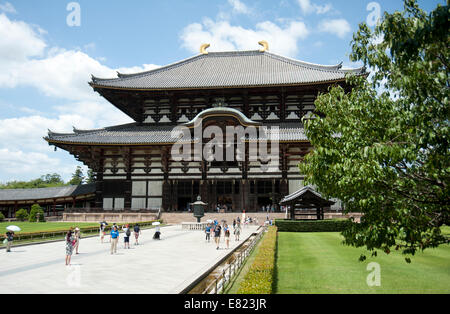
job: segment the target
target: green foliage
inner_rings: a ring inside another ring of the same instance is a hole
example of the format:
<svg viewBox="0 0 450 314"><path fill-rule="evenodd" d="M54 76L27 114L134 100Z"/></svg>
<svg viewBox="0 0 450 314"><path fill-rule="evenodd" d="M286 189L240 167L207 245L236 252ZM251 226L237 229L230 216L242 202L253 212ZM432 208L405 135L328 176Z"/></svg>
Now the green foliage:
<svg viewBox="0 0 450 314"><path fill-rule="evenodd" d="M95 183L95 172L91 169L89 169L87 173L87 176L86 183Z"/></svg>
<svg viewBox="0 0 450 314"><path fill-rule="evenodd" d="M17 220L21 221L25 221L28 220L29 215L28 214L27 210L22 208L17 211L15 215Z"/></svg>
<svg viewBox="0 0 450 314"><path fill-rule="evenodd" d="M348 228L351 223L349 220L337 219L329 219L331 220L307 221L278 220L275 221L275 225L277 226L279 232L341 232Z"/></svg>
<svg viewBox="0 0 450 314"><path fill-rule="evenodd" d="M85 178L81 168L80 166L77 166L75 173L73 173L72 178L68 183L70 184L68 185L78 185L83 184Z"/></svg>
<svg viewBox="0 0 450 314"><path fill-rule="evenodd" d="M449 6L439 6L428 15L420 9L414 0L406 0L404 12L385 13L381 23L372 31L363 23L353 38L351 60L363 62L373 72L370 78L349 76L347 81L352 91L339 86L331 88L327 94L320 95L315 103L318 115L305 122L306 133L315 149L300 166L300 171L306 175L307 183L316 185L319 191L327 197L334 197L343 200L347 212L364 212L360 224L353 224L343 233L346 244L358 247L366 246L368 250L381 249L387 253L393 246L407 254L449 242L449 238L441 234L439 226L449 221L450 193L449 122L449 28Z"/></svg>
<svg viewBox="0 0 450 314"><path fill-rule="evenodd" d="M0 212L0 222L4 221L5 219L5 215L4 217L3 213Z"/></svg>
<svg viewBox="0 0 450 314"><path fill-rule="evenodd" d="M257 254L254 261L239 288L237 294L271 294L273 286L275 263L276 246L277 238L277 227L269 227L267 234L265 234L260 245L259 245Z"/></svg>
<svg viewBox="0 0 450 314"><path fill-rule="evenodd" d="M40 178L28 181L12 181L5 184L0 184L0 189L21 189L34 188L38 188L57 187L66 185L59 174L53 173L55 174L49 174L41 176Z"/></svg>
<svg viewBox="0 0 450 314"><path fill-rule="evenodd" d="M39 222L45 222L45 218L43 209L37 204L33 204L35 205L32 205L30 213L28 218L29 222L37 222L39 216Z"/></svg>

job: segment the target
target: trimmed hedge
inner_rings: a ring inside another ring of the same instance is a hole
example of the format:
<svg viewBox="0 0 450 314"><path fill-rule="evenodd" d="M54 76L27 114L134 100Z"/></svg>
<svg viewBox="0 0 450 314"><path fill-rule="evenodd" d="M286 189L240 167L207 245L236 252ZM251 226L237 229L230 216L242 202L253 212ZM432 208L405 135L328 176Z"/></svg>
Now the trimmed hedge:
<svg viewBox="0 0 450 314"><path fill-rule="evenodd" d="M274 226L268 228L268 232L265 234L259 247L253 263L240 286L237 293L240 294L271 294L272 292L274 273L277 236L277 228Z"/></svg>
<svg viewBox="0 0 450 314"><path fill-rule="evenodd" d="M350 220L342 219L331 219L329 220L319 220L303 221L281 220L276 220L275 224L278 228L278 232L341 232L350 226L352 222Z"/></svg>

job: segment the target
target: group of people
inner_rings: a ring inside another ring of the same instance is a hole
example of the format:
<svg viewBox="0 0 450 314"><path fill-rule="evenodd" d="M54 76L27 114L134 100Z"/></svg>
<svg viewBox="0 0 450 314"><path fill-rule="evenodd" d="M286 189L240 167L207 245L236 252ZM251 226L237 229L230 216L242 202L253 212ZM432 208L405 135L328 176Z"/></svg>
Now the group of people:
<svg viewBox="0 0 450 314"><path fill-rule="evenodd" d="M278 209L275 207L276 206L272 204L271 206L269 205L264 206L264 204L261 208L262 213L263 212L267 212L267 213L271 212L273 213Z"/></svg>
<svg viewBox="0 0 450 314"><path fill-rule="evenodd" d="M66 266L69 266L71 261L71 256L73 255L73 251L75 250L75 254L79 254L79 247L81 236L80 228L76 227L75 229L71 228L67 233L65 239L66 258L65 259ZM110 250L111 254L117 253L117 248L119 237L119 226L114 223L109 234L110 236L111 249ZM128 224L121 227L124 233L124 248L130 249L130 244L131 228ZM135 238L135 245L139 244L138 240L141 233L141 230L139 224L136 224L133 229ZM106 233L106 223L100 223L100 238L102 244Z"/></svg>
<svg viewBox="0 0 450 314"><path fill-rule="evenodd" d="M111 246L110 253L113 254L117 253L117 249L119 237L119 227L115 222L111 228L110 235L110 240ZM131 227L128 223L121 228L123 232L124 236L124 249L130 249L130 239L132 231L131 232ZM135 241L134 245L139 245L139 237L141 234L141 230L139 224L136 224L133 228L134 235ZM106 232L105 231L106 224L102 223L100 227L100 239L103 244L104 237Z"/></svg>
<svg viewBox="0 0 450 314"><path fill-rule="evenodd" d="M223 232L225 244L227 249L229 249L230 237L231 233L231 229L226 222L227 221L222 221L221 225L216 218L214 221L208 224L205 229L206 239L207 242L210 242L212 236L216 245L217 251L220 247L220 239ZM239 241L239 237L241 232L241 222L239 217L233 221L233 233L235 237L235 241Z"/></svg>

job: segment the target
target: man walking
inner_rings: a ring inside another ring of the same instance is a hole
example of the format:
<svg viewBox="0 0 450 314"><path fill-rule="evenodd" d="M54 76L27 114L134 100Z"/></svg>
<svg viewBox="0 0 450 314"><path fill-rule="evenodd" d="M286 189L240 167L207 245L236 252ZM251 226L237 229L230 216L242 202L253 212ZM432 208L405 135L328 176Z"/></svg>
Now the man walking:
<svg viewBox="0 0 450 314"><path fill-rule="evenodd" d="M135 241L135 245L136 245L140 244L138 242L139 235L141 234L141 230L140 229L139 224L136 224L134 227Z"/></svg>
<svg viewBox="0 0 450 314"><path fill-rule="evenodd" d="M110 234L111 236L111 254L117 253L117 245L119 237L119 232L117 226L113 226L113 227Z"/></svg>
<svg viewBox="0 0 450 314"><path fill-rule="evenodd" d="M211 226L212 225L208 224L205 229L206 236L206 240L209 244L210 241L211 227Z"/></svg>

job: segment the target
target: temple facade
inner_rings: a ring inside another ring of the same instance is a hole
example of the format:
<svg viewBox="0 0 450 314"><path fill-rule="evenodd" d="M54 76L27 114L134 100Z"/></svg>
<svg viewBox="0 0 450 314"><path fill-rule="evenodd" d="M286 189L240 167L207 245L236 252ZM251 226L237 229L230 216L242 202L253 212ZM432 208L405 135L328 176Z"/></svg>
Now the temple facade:
<svg viewBox="0 0 450 314"><path fill-rule="evenodd" d="M301 119L315 111L314 102L319 93L325 93L331 85L338 84L349 90L345 78L347 74L363 75L364 68L348 70L342 69L341 65L325 66L299 61L268 52L266 48L254 51L206 52L204 47L199 55L147 72L132 74L118 74L117 78L107 79L92 77L92 89L133 119L133 123L92 130L74 129L72 133L63 134L50 131L45 139L50 144L67 151L94 171L96 175L95 203L93 208L109 210L130 209L134 210L159 209L166 211L183 211L200 195L208 210L243 211L257 211L266 206L277 208L280 200L303 186L303 176L299 173L298 164L312 148L304 132Z"/></svg>

